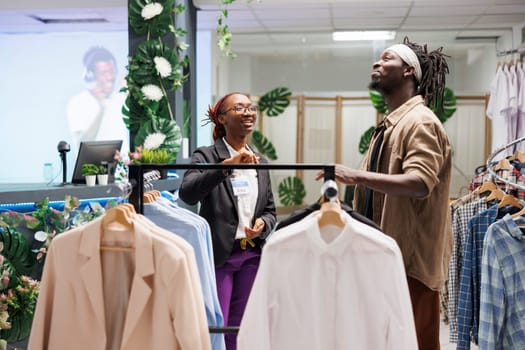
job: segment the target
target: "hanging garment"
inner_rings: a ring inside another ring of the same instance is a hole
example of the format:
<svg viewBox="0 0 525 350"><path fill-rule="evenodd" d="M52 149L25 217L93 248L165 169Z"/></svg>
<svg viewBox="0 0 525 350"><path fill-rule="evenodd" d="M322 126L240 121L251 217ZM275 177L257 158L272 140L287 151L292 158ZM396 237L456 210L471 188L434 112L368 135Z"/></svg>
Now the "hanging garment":
<svg viewBox="0 0 525 350"><path fill-rule="evenodd" d="M500 220L489 226L484 241L481 269L481 283L479 329L479 350L504 350L525 349L525 271L523 267L525 262L525 237L518 225L525 225L525 218L521 217L514 221L510 215L506 215Z"/></svg>
<svg viewBox="0 0 525 350"><path fill-rule="evenodd" d="M319 212L315 212L296 223L275 232L263 250L260 266L239 330L238 350L288 350L292 349L311 350L344 350L359 349L406 350L417 349L417 341L407 281L400 250L394 240L379 231L353 219L341 211L347 225L343 229L331 224L320 229L318 222Z"/></svg>
<svg viewBox="0 0 525 350"><path fill-rule="evenodd" d="M208 325L212 327L223 327L223 318L219 303L216 289L215 270L213 264L213 254L209 226L203 218L171 202L165 198L158 198L155 202L144 204L144 215L156 225L165 229L173 234L181 237L192 246L195 254L200 281L202 288ZM223 334L210 334L212 346L212 349L217 350L225 349L224 338Z"/></svg>
<svg viewBox="0 0 525 350"><path fill-rule="evenodd" d="M453 249L449 265L448 284L448 304L449 334L449 338L450 342L457 343L457 313L458 297L460 281L461 264L463 257L463 253L465 245L465 238L467 235L468 223L470 219L479 213L487 209L488 205L485 199L483 198L457 207L452 214L452 228L454 239Z"/></svg>
<svg viewBox="0 0 525 350"><path fill-rule="evenodd" d="M154 226L147 226L142 220L134 219L132 230L113 232L106 227L103 235L117 237L126 235L132 239L135 248L131 251L100 251L103 216L85 225L58 235L50 245L41 283L41 288L29 341L29 349L104 349L108 350L179 349L210 349L210 342L194 254L191 246L181 239L176 243L160 236L160 228L153 230ZM122 302L111 304L110 300Z"/></svg>

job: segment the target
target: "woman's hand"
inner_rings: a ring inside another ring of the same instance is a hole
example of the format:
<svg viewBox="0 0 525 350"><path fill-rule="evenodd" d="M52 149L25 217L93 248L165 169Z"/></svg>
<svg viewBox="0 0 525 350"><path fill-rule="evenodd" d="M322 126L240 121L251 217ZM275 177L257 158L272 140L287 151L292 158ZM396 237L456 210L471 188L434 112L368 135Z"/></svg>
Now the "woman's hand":
<svg viewBox="0 0 525 350"><path fill-rule="evenodd" d="M223 161L223 163L228 164L240 164L244 163L253 164L258 164L259 162L259 157L258 157L252 152L246 149L241 149L237 154Z"/></svg>
<svg viewBox="0 0 525 350"><path fill-rule="evenodd" d="M244 230L247 238L252 239L257 237L260 236L265 227L265 223L261 218L257 218L253 227L254 228L252 228L245 226Z"/></svg>

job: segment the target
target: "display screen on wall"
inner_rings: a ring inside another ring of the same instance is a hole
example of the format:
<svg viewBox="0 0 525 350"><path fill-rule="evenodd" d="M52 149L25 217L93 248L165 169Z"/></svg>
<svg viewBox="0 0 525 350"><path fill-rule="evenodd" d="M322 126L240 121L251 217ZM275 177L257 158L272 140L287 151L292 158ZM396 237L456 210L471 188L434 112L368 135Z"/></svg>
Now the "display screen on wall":
<svg viewBox="0 0 525 350"><path fill-rule="evenodd" d="M80 141L123 139L122 150L126 152L129 146L129 134L123 123L121 110L126 95L119 91L125 83L128 48L128 34L124 31L99 33L48 33L40 34L0 35L0 74L2 78L0 93L2 104L0 111L0 144L2 163L0 170L0 183L46 183L52 181L59 183L62 179L61 161L57 146L61 140L70 144L71 149L67 154L67 180L71 177ZM44 173L45 163L51 163L53 181L51 178L48 164Z"/></svg>

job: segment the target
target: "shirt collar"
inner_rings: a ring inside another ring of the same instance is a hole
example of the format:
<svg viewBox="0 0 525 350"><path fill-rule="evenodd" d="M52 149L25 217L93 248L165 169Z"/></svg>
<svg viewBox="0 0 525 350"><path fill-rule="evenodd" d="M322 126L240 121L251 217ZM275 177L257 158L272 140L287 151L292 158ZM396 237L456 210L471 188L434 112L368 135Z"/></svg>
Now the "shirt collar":
<svg viewBox="0 0 525 350"><path fill-rule="evenodd" d="M384 121L386 127L390 127L396 125L402 118L405 114L416 106L422 104L424 105L424 98L420 95L416 95L408 100L396 109L388 114L385 118Z"/></svg>

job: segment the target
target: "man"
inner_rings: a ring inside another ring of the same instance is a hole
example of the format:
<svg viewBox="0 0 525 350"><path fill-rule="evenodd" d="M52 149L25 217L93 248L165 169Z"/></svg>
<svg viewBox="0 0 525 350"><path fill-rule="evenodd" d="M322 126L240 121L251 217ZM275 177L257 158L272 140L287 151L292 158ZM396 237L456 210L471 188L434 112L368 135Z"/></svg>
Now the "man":
<svg viewBox="0 0 525 350"><path fill-rule="evenodd" d="M116 61L112 53L103 47L96 46L89 49L85 54L83 59L84 67L84 79L89 87L71 98L67 107L67 115L69 127L73 138L73 143L77 149L80 141L104 140L123 139L123 144L122 152L127 153L129 133L123 121L121 110L125 99L125 95L114 90L117 76L117 66Z"/></svg>
<svg viewBox="0 0 525 350"><path fill-rule="evenodd" d="M371 88L378 90L384 95L390 111L377 128L373 136L361 171L338 165L335 170L336 180L349 185L355 184L355 209L379 224L384 233L394 238L400 247L403 256L411 298L419 347L425 350L439 350L439 327L440 323L439 292L446 279L452 241L448 204L448 200L451 172L451 148L445 131L440 121L426 105L438 100L443 94L448 67L441 49L429 52L426 47L412 43L405 38L404 43L388 47L373 66Z"/></svg>

